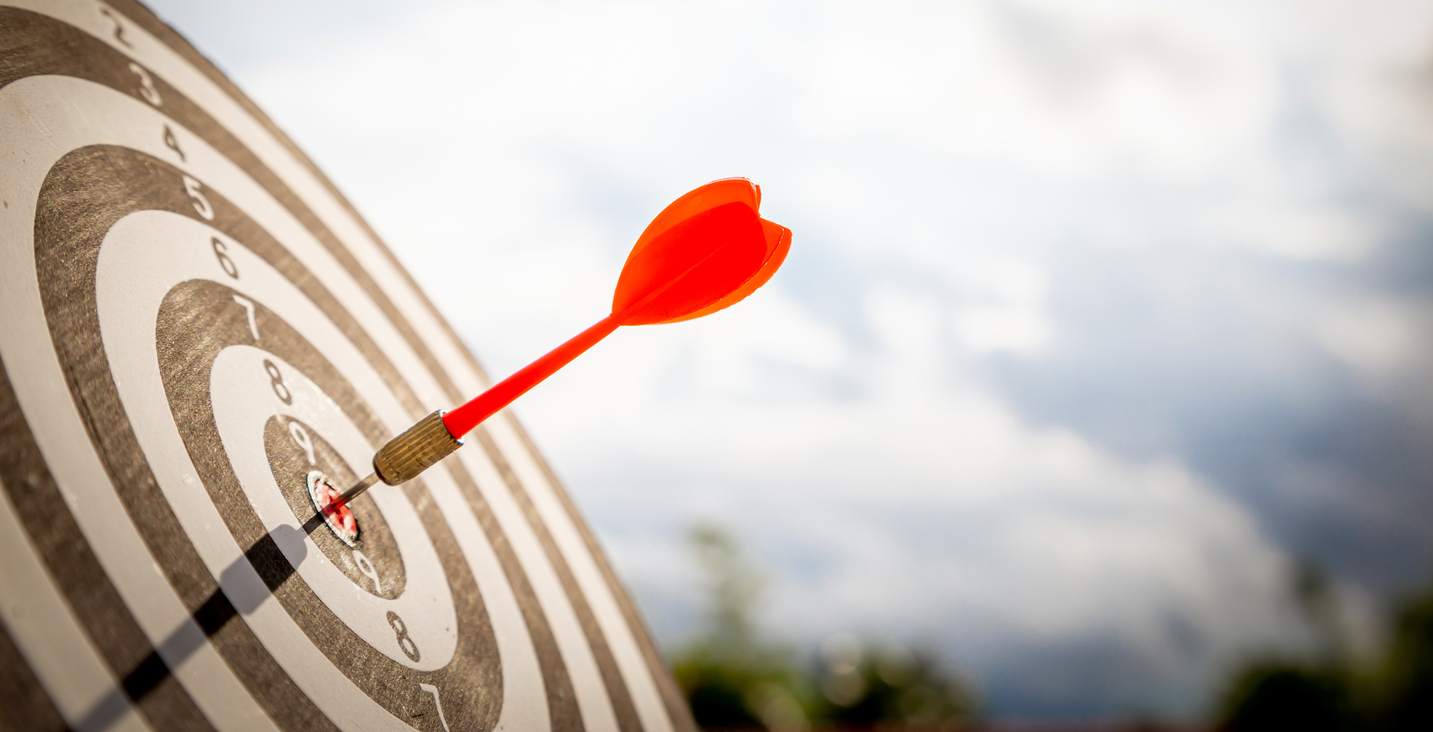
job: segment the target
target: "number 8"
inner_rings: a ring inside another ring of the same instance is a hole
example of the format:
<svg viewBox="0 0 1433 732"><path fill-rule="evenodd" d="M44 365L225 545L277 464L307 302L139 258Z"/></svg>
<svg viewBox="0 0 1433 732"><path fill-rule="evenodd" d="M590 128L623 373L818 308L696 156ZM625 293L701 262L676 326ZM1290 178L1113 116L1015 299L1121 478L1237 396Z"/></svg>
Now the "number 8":
<svg viewBox="0 0 1433 732"><path fill-rule="evenodd" d="M290 405L293 403L292 395L284 383L282 373L279 369L272 361L265 359L263 362L264 367L271 379L271 385L277 397L284 403Z"/></svg>
<svg viewBox="0 0 1433 732"><path fill-rule="evenodd" d="M387 615L387 620L395 632L396 638L400 648L409 659L415 662L420 660L420 653L412 639L409 635L405 623L396 613L389 611Z"/></svg>

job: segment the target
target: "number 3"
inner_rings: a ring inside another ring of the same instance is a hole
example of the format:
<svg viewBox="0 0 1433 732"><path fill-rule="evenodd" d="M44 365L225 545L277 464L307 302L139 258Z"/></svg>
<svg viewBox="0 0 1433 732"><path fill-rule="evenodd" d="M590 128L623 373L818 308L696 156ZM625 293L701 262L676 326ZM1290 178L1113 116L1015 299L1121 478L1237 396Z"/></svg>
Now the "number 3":
<svg viewBox="0 0 1433 732"><path fill-rule="evenodd" d="M137 63L131 62L128 68L140 78L140 94L146 101L155 106L161 105L161 98L157 90L149 73L141 66Z"/></svg>

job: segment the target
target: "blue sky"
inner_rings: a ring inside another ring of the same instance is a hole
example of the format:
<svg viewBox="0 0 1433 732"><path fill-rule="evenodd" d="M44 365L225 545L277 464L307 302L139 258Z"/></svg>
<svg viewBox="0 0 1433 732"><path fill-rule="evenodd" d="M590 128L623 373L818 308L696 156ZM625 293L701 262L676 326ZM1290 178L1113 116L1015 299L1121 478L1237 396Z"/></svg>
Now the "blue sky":
<svg viewBox="0 0 1433 732"><path fill-rule="evenodd" d="M1350 627L1368 644L1384 597L1428 577L1433 551L1433 29L1427 3L1055 2L883 3L303 3L214 4L165 0L153 6L257 100L367 216L494 375L506 375L603 316L626 250L653 214L683 191L719 176L746 175L764 187L763 214L796 232L789 261L767 288L732 310L690 324L622 330L515 406L587 515L664 643L677 644L691 631L700 587L681 540L693 520L717 520L732 528L771 580L761 619L771 635L808 648L835 632L935 646L979 685L993 714L1024 715L1197 714L1228 667L1253 649L1299 647L1282 582L1292 557L1314 557L1337 574Z"/></svg>

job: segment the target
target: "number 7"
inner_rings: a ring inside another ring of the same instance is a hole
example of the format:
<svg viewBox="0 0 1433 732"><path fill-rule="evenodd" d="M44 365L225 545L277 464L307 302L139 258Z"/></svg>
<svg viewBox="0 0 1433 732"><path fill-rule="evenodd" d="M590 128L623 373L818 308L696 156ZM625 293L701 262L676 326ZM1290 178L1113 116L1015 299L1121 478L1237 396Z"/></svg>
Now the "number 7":
<svg viewBox="0 0 1433 732"><path fill-rule="evenodd" d="M259 341L259 334L256 322L255 310L255 306L253 302L247 298L241 295L235 294L232 299L246 310L248 322L252 335L255 341Z"/></svg>
<svg viewBox="0 0 1433 732"><path fill-rule="evenodd" d="M419 686L421 690L430 694L433 696L438 712L439 719L445 732L451 732L443 712L439 696L439 692L436 686L429 684L420 682Z"/></svg>

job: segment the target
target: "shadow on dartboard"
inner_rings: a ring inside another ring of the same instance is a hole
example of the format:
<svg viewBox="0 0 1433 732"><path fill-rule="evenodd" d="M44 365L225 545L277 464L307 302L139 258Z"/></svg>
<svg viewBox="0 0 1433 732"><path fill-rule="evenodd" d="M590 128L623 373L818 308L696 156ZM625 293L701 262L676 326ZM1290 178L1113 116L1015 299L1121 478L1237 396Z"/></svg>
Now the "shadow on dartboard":
<svg viewBox="0 0 1433 732"><path fill-rule="evenodd" d="M254 596L244 605L235 605L222 589L216 589L191 616L203 635L193 633L185 626L178 627L122 679L120 686L107 694L73 726L78 729L108 729L125 713L129 701L140 701L171 676L169 663L181 664L238 615L252 613L266 598ZM220 585L233 584L233 575L243 570L246 563L256 569L270 591L277 589L295 573L295 563L279 547L278 542L300 547L305 546L301 536L309 535L326 524L324 514L316 513L300 527L280 526L246 549L243 559L237 560L221 574Z"/></svg>

